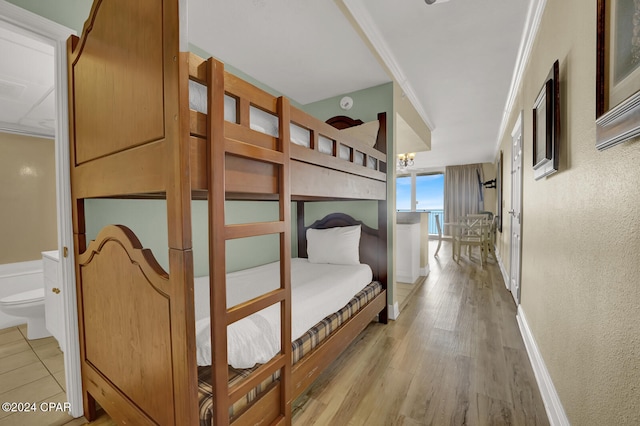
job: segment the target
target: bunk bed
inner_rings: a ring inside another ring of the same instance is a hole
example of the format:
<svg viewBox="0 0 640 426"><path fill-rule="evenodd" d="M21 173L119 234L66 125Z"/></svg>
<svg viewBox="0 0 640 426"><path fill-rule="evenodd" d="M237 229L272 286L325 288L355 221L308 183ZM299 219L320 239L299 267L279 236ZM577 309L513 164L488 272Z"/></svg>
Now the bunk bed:
<svg viewBox="0 0 640 426"><path fill-rule="evenodd" d="M80 38L71 37L68 42L68 62L72 201L83 394L85 417L94 420L98 403L119 424L290 424L293 402L372 320L386 321L387 240L386 175L386 115L379 113L377 137L370 145L341 130L361 123L340 116L324 123L291 106L286 97L275 97L225 71L222 62L179 51L179 1L95 1ZM374 289L362 291L337 312L326 317L303 336L292 343L291 230L297 231L299 259L309 257L307 232L357 226L360 233L358 248L359 262L369 265ZM93 241L87 241L84 200L94 198L166 199L169 262L166 272L128 227L116 224L104 227ZM278 286L228 307L227 300L226 241L233 239L279 234ZM247 370L228 367L227 328L274 305L278 306L280 347L274 357ZM208 309L210 365L198 366L193 258L191 200L207 199L209 243ZM378 226L375 230L339 212L305 227L305 203L320 200L378 200ZM227 200L270 200L278 203L278 221L230 225L224 214ZM296 202L297 219L293 227L290 203Z"/></svg>

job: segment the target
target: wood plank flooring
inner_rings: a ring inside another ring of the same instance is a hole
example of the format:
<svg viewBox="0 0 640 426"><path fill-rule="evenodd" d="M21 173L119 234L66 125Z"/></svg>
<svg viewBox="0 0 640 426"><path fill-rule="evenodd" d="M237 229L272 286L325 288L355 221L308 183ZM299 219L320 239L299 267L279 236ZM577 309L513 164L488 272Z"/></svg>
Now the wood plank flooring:
<svg viewBox="0 0 640 426"><path fill-rule="evenodd" d="M409 425L549 425L546 414L516 322L516 306L505 286L497 264L492 259L481 269L477 255L470 260L463 255L459 265L451 260L451 244L444 241L438 258L430 258L430 274L405 303L398 320L385 325L372 323L294 404L293 424L297 426L318 425ZM113 425L106 413L90 425ZM76 418L68 426L85 423Z"/></svg>
<svg viewBox="0 0 640 426"><path fill-rule="evenodd" d="M430 258L431 271L424 284L413 294L397 321L392 321L387 325L371 324L359 338L294 404L293 425L548 425L548 420L516 322L516 306L505 286L497 264L492 259L481 269L477 255L470 260L463 255L459 265L451 260L451 244L444 241L438 258Z"/></svg>

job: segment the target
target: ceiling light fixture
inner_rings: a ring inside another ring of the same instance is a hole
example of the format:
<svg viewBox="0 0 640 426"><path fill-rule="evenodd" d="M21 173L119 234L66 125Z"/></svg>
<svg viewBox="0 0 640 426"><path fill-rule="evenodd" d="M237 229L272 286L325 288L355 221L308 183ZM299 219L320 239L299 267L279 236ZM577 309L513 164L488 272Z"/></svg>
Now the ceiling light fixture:
<svg viewBox="0 0 640 426"><path fill-rule="evenodd" d="M406 168L414 165L414 159L416 154L414 153L407 153L403 154L399 154L398 157L398 166L401 168Z"/></svg>

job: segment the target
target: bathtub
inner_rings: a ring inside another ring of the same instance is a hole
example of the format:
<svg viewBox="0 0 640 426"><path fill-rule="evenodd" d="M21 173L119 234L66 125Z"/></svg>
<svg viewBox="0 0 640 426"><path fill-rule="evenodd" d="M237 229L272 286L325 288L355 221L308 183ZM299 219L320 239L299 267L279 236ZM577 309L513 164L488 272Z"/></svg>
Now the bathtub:
<svg viewBox="0 0 640 426"><path fill-rule="evenodd" d="M0 298L21 292L44 287L43 265L42 260L37 260L33 261L21 262L0 265ZM2 329L26 323L26 319L18 317L10 316L0 312L0 329Z"/></svg>

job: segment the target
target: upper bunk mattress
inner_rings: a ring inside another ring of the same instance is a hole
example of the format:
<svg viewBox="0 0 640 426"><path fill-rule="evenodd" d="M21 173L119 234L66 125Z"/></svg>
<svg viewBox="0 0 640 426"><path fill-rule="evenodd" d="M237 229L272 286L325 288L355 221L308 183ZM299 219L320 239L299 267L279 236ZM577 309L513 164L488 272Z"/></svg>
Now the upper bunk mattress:
<svg viewBox="0 0 640 426"><path fill-rule="evenodd" d="M296 340L325 317L339 310L350 301L352 297L372 281L372 271L367 264L353 265L314 264L306 259L294 258L291 263L292 309L292 341ZM232 324L227 327L228 341L227 348L229 364L236 368L252 368L255 364L267 362L280 352L280 306L276 304ZM269 264L227 274L227 309L278 288L280 284L279 269L279 261ZM209 277L200 277L195 279L194 289L195 294L197 358L198 365L211 365L211 351L209 299Z"/></svg>

